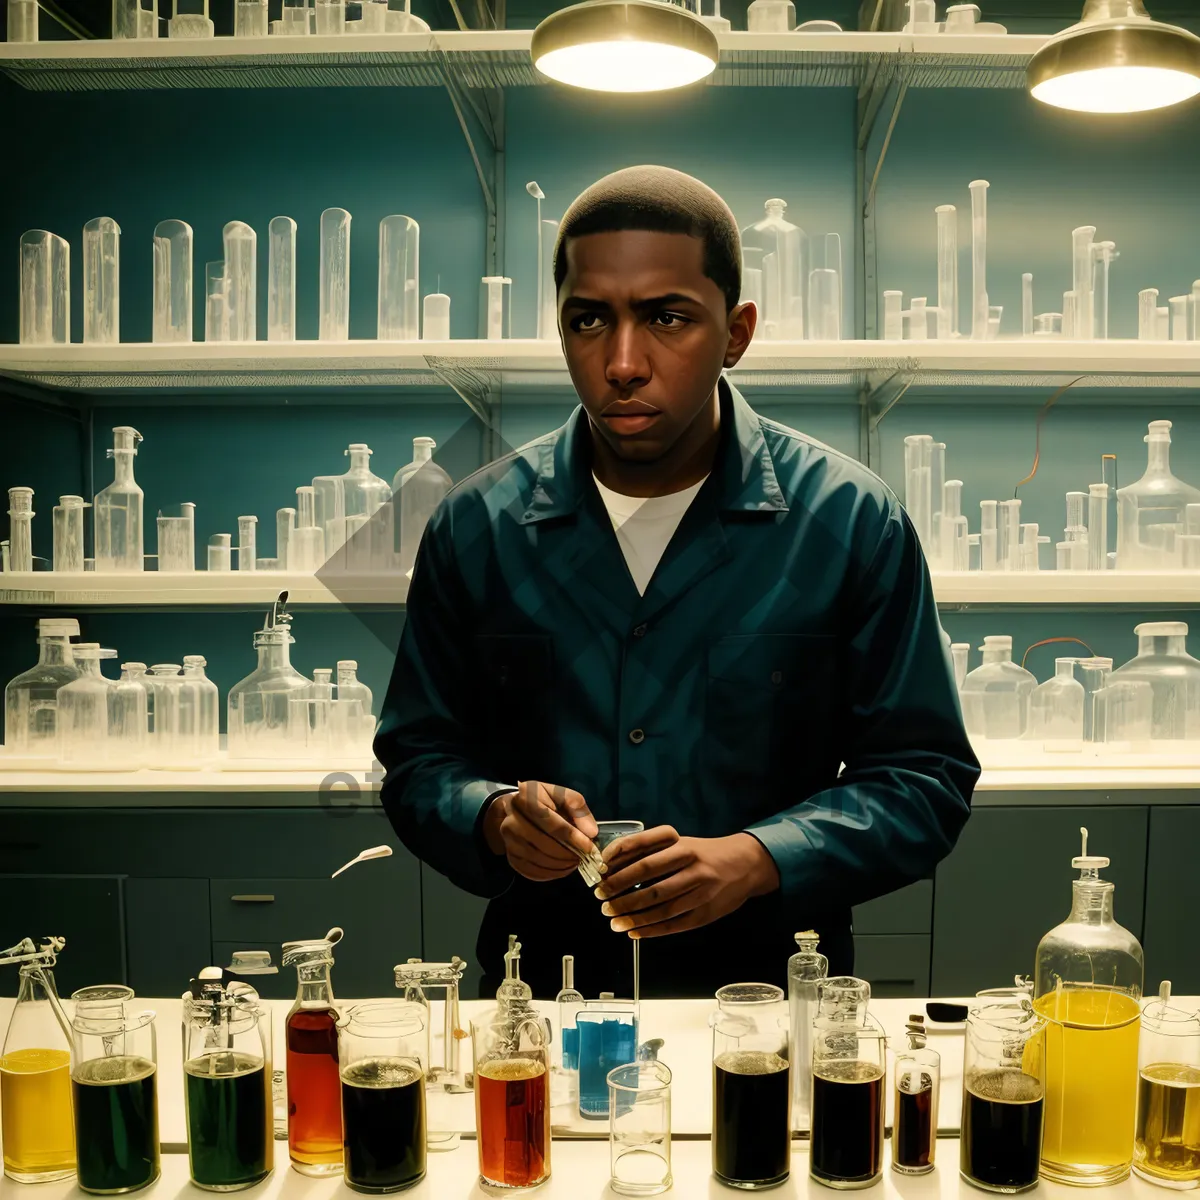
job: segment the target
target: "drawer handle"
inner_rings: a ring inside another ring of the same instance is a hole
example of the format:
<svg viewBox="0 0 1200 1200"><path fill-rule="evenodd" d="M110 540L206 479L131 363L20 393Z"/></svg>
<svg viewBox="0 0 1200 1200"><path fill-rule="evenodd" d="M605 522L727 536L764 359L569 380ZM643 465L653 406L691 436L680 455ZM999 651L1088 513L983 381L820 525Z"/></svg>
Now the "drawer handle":
<svg viewBox="0 0 1200 1200"><path fill-rule="evenodd" d="M265 904L274 902L275 898L274 894L238 894L231 896L231 900L236 903Z"/></svg>

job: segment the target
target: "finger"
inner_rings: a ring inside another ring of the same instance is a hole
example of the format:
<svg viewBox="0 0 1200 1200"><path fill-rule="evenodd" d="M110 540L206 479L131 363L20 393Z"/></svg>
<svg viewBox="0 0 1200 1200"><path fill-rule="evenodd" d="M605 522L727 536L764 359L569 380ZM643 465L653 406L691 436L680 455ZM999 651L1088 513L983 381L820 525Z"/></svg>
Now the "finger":
<svg viewBox="0 0 1200 1200"><path fill-rule="evenodd" d="M677 917L655 924L638 928L630 932L629 936L636 940L655 938L701 928L715 921L718 915L706 904Z"/></svg>
<svg viewBox="0 0 1200 1200"><path fill-rule="evenodd" d="M589 856L593 849L593 842L580 829L560 815L548 793L543 794L541 784L529 780L518 794L510 806L510 812L523 818L531 825L555 841L574 850L577 857Z"/></svg>
<svg viewBox="0 0 1200 1200"><path fill-rule="evenodd" d="M506 819L500 830L506 846L513 848L524 857L542 863L547 867L566 870L577 867L579 860L570 850L540 832L534 826L515 820Z"/></svg>
<svg viewBox="0 0 1200 1200"><path fill-rule="evenodd" d="M595 891L596 896L603 900L618 895L639 885L666 877L695 863L695 853L686 841L682 840L661 851L646 856L606 876L603 882Z"/></svg>
<svg viewBox="0 0 1200 1200"><path fill-rule="evenodd" d="M634 861L654 852L667 848L680 840L677 831L671 826L663 825L638 833L619 838L609 844L603 852L603 857L611 872L620 869L621 865Z"/></svg>
<svg viewBox="0 0 1200 1200"><path fill-rule="evenodd" d="M634 933L686 914L696 909L709 905L713 896L713 888L703 882L694 884L668 902L657 905L650 909L614 918L609 924L614 933Z"/></svg>
<svg viewBox="0 0 1200 1200"><path fill-rule="evenodd" d="M629 914L639 914L665 906L698 886L701 881L693 869L685 869L642 888L625 893L603 903L601 910L606 917L623 917ZM616 930L621 933L631 926Z"/></svg>
<svg viewBox="0 0 1200 1200"><path fill-rule="evenodd" d="M553 870L514 854L509 856L508 860L513 869L526 878L536 882L547 882L563 878L571 873L576 868L572 867L565 870Z"/></svg>
<svg viewBox="0 0 1200 1200"><path fill-rule="evenodd" d="M583 795L579 792L561 785L541 783L539 786L546 797L553 805L557 812L570 822L590 841L598 835L598 827Z"/></svg>

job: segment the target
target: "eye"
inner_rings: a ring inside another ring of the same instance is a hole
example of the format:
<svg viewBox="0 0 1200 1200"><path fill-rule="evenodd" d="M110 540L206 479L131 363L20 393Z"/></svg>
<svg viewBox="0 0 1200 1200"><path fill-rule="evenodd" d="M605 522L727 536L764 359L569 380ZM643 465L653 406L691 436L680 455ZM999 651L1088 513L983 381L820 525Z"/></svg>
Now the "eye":
<svg viewBox="0 0 1200 1200"><path fill-rule="evenodd" d="M586 332L593 331L601 327L602 323L599 313L587 312L571 319L569 323L571 329L575 332Z"/></svg>
<svg viewBox="0 0 1200 1200"><path fill-rule="evenodd" d="M689 319L678 313L669 311L664 311L656 314L651 318L651 323L665 329L678 329L689 323Z"/></svg>

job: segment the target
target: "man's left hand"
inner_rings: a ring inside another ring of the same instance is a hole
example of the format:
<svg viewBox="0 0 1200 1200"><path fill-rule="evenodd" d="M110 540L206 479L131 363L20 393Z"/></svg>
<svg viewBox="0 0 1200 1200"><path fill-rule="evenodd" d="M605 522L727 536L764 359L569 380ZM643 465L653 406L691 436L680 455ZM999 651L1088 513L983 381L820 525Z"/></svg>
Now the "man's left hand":
<svg viewBox="0 0 1200 1200"><path fill-rule="evenodd" d="M774 891L780 886L779 872L771 856L756 838L744 832L717 838L682 837L665 848L638 858L640 834L612 842L604 857L610 869L595 894L604 901L601 912L612 918L611 928L635 938L653 938L702 927L736 910L749 898Z"/></svg>

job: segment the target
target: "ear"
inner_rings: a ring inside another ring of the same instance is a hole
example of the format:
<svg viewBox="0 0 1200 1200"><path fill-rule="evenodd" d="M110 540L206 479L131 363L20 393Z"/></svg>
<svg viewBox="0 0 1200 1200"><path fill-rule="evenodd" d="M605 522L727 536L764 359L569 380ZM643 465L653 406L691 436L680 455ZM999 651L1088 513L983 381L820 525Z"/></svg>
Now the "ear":
<svg viewBox="0 0 1200 1200"><path fill-rule="evenodd" d="M728 319L729 340L724 360L724 367L730 368L736 365L744 354L752 339L757 325L757 311L754 302L746 302L736 306L730 311Z"/></svg>

